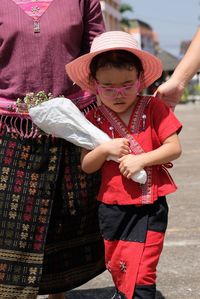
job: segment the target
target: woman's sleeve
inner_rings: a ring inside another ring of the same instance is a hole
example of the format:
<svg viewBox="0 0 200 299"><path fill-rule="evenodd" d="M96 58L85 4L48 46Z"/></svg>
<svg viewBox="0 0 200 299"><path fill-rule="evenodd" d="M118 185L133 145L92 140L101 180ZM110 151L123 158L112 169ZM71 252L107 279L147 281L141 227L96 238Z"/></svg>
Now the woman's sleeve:
<svg viewBox="0 0 200 299"><path fill-rule="evenodd" d="M105 27L103 19L103 17L99 0L85 0L84 3L83 21L84 23L84 31L82 43L82 54L88 53L90 49L91 44L94 38L95 37L105 31Z"/></svg>

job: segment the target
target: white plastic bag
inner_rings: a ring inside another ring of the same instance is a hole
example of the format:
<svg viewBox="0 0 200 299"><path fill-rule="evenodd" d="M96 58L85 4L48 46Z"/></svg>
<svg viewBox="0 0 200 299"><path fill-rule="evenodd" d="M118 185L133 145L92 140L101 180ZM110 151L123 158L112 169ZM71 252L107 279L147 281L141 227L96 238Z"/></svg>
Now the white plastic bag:
<svg viewBox="0 0 200 299"><path fill-rule="evenodd" d="M89 150L93 149L102 143L110 140L110 137L108 135L88 121L72 101L66 98L55 98L38 105L29 109L30 116L35 124L42 130L46 133L58 137L62 138L76 145L84 148ZM143 184L146 182L147 176L145 169L133 174L132 179L137 182ZM117 157L111 156L106 160L113 160L117 162Z"/></svg>

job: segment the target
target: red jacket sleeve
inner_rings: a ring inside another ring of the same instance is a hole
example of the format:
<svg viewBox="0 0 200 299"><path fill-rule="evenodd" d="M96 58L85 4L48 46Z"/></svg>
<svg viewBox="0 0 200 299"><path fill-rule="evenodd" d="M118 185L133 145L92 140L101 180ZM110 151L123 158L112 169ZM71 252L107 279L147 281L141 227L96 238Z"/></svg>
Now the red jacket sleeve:
<svg viewBox="0 0 200 299"><path fill-rule="evenodd" d="M177 133L177 134L181 131L182 127L182 125L173 112L169 107L160 100L155 98L151 100L152 110L152 116L153 126L159 139L161 143L172 134Z"/></svg>

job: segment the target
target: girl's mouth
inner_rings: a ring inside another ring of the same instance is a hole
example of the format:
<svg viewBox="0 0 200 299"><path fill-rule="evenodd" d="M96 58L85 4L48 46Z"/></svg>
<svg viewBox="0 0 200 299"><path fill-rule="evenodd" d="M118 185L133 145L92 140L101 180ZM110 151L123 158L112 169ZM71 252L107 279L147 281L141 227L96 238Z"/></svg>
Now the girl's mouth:
<svg viewBox="0 0 200 299"><path fill-rule="evenodd" d="M115 102L114 105L124 105L126 103L122 102Z"/></svg>

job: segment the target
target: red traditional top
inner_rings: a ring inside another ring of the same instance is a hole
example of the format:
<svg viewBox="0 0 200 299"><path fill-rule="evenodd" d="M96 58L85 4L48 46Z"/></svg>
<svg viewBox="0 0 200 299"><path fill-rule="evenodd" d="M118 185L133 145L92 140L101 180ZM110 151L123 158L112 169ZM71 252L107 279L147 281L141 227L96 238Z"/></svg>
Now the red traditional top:
<svg viewBox="0 0 200 299"><path fill-rule="evenodd" d="M90 111L87 115L88 120L108 134L111 138L128 137L129 139L133 138L133 142L138 153L151 151L161 146L164 140L175 132L179 133L182 127L182 125L169 108L162 102L158 99L151 97L145 97L141 96L133 110L128 127L125 125L118 115L108 109L106 109L108 113L106 116L102 112L100 107ZM163 196L168 194L174 192L177 188L168 172L164 166L155 166L146 168L148 179L146 184L142 185L122 176L119 170L118 163L111 161L106 161L102 167L102 180L98 198L101 201L107 204L117 204L122 205L129 204L133 204L137 205L153 203L159 196ZM116 130L115 126L113 126L113 121L117 123L117 125L120 130Z"/></svg>

